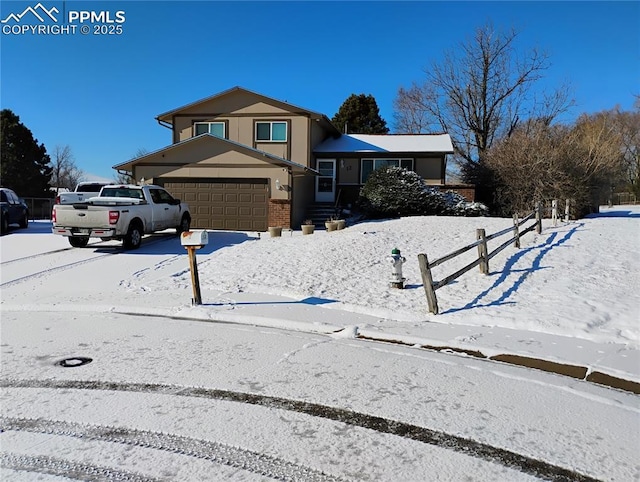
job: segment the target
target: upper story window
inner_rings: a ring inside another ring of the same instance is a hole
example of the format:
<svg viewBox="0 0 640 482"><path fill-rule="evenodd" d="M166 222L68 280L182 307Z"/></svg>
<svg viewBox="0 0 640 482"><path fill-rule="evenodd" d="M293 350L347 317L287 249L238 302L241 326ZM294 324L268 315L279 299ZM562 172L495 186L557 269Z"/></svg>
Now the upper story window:
<svg viewBox="0 0 640 482"><path fill-rule="evenodd" d="M256 122L256 141L271 142L287 142L287 122L273 122Z"/></svg>
<svg viewBox="0 0 640 482"><path fill-rule="evenodd" d="M194 122L194 136L200 135L204 133L209 133L218 137L225 138L225 122Z"/></svg>
<svg viewBox="0 0 640 482"><path fill-rule="evenodd" d="M413 171L413 159L362 159L361 166L361 184L364 184L371 173L375 170L384 167L402 167Z"/></svg>

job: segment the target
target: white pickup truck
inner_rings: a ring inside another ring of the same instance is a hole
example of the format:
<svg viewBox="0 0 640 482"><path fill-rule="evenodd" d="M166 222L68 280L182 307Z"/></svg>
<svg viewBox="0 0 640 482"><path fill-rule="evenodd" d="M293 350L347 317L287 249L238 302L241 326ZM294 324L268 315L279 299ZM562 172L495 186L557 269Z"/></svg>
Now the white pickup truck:
<svg viewBox="0 0 640 482"><path fill-rule="evenodd" d="M163 187L152 185L107 185L102 188L98 197L92 197L85 201L71 204L55 204L52 211L53 233L68 237L70 244L75 247L86 247L90 238L95 237L105 240L123 240L123 246L128 249L139 248L144 234L175 228L178 234L189 230L191 219L188 205L172 197Z"/></svg>
<svg viewBox="0 0 640 482"><path fill-rule="evenodd" d="M55 204L70 204L78 202L83 202L89 198L97 196L103 187L110 184L109 182L79 182L73 191L60 193L55 197Z"/></svg>

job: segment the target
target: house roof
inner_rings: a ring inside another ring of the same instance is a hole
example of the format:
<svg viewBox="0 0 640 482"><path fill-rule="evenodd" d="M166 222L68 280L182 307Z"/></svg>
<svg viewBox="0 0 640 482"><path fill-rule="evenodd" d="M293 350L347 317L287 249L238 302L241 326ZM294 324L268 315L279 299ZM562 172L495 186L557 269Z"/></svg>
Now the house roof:
<svg viewBox="0 0 640 482"><path fill-rule="evenodd" d="M329 138L314 148L314 153L334 153L385 152L394 153L421 152L454 153L451 139L448 134L395 135L344 134L337 138Z"/></svg>
<svg viewBox="0 0 640 482"><path fill-rule="evenodd" d="M235 92L241 92L250 94L272 103L282 106L285 110L289 110L293 112L304 113L308 114L313 119L324 122L329 130L333 131L334 135L338 135L339 131L331 122L328 117L324 114L304 108L257 93L239 86L236 86L213 95L190 103L163 113L156 116L156 121L172 124L174 115L185 110L196 106L225 96Z"/></svg>
<svg viewBox="0 0 640 482"><path fill-rule="evenodd" d="M234 147L262 157L265 161L275 165L288 167L292 168L294 172L304 172L314 174L320 174L315 170L303 165L248 146L231 140L221 138L208 133L204 133L170 145L158 150L113 166L112 169L131 171L134 164L143 163L144 160L175 149L179 149L187 145L192 145L196 143L213 142L219 142L226 143Z"/></svg>

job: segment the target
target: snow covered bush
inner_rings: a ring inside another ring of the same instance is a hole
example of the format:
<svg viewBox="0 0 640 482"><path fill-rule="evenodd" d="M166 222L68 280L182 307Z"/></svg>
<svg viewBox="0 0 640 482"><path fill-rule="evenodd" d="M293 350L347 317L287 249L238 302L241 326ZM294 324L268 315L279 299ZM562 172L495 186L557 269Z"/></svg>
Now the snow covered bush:
<svg viewBox="0 0 640 482"><path fill-rule="evenodd" d="M487 207L479 203L469 203L460 195L452 191L441 192L438 188L427 186L419 175L413 171L398 167L388 167L374 170L369 176L361 190L358 205L367 218L380 218L401 216L434 215L482 216L488 213Z"/></svg>

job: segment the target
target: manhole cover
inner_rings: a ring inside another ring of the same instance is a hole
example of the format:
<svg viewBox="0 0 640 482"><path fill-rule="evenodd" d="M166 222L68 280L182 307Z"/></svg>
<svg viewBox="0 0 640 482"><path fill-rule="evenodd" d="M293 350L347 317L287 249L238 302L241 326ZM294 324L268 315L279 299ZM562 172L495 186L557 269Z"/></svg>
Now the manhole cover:
<svg viewBox="0 0 640 482"><path fill-rule="evenodd" d="M84 357L74 357L68 358L58 361L57 364L63 367L76 367L84 365L92 362L92 358Z"/></svg>

